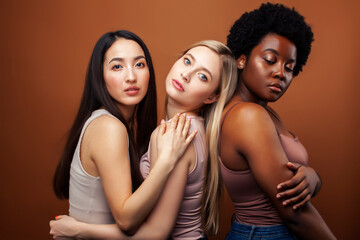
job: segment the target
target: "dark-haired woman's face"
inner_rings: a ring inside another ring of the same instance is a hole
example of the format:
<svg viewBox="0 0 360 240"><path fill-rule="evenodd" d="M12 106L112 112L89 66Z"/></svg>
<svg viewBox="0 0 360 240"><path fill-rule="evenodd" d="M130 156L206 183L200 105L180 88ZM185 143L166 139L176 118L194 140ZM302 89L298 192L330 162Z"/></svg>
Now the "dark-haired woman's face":
<svg viewBox="0 0 360 240"><path fill-rule="evenodd" d="M262 102L272 102L278 100L285 92L291 83L293 78L293 72L296 62L296 56L297 52L296 47L291 41L286 38L276 34L267 34L264 38L258 45L254 47L248 59L245 60L246 64L240 59L245 56L240 56L238 60L238 67L241 68L241 63L243 70L240 76L241 76L240 91L250 100Z"/></svg>
<svg viewBox="0 0 360 240"><path fill-rule="evenodd" d="M115 41L107 51L104 57L103 67L104 71L104 78L107 89L113 99L115 99L119 108L128 106L132 107L139 103L143 99L146 94L148 89L149 77L150 76L144 53L139 44L132 40L124 39L123 38Z"/></svg>

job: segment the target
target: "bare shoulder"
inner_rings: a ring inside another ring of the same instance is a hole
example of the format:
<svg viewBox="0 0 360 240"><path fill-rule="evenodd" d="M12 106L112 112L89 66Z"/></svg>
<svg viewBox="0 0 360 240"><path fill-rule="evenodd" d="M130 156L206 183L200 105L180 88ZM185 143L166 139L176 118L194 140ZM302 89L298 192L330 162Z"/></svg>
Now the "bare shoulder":
<svg viewBox="0 0 360 240"><path fill-rule="evenodd" d="M107 115L103 115L93 120L91 124L89 125L89 129L90 129L100 135L108 135L108 134L112 135L117 134L127 134L127 131L125 126L121 121L114 117Z"/></svg>
<svg viewBox="0 0 360 240"><path fill-rule="evenodd" d="M271 122L271 119L265 108L257 104L248 102L242 102L234 106L228 114L224 122L224 127L228 126L228 125L240 127L245 127L254 126L258 124L262 124L266 122Z"/></svg>

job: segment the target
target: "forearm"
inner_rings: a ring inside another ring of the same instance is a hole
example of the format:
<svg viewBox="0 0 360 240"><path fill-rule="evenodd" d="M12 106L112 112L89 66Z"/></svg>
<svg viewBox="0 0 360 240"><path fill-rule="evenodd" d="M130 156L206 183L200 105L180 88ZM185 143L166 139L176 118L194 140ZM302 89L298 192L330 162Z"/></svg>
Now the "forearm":
<svg viewBox="0 0 360 240"><path fill-rule="evenodd" d="M312 204L309 202L306 206L302 208L295 212L293 212L292 217L285 219L286 224L292 232L296 235L298 239L321 240L325 239L328 240L336 239L336 238L331 231L321 216Z"/></svg>
<svg viewBox="0 0 360 240"><path fill-rule="evenodd" d="M125 201L123 205L116 208L117 209L121 209L121 211L113 211L115 221L122 230L127 231L132 231L136 230L139 226L145 219L151 211L159 198L161 193L170 174L173 168L172 166L160 165L156 164L151 170L149 174L145 180L137 190Z"/></svg>
<svg viewBox="0 0 360 240"><path fill-rule="evenodd" d="M129 236L125 235L119 228L116 224L91 224L80 222L79 222L74 226L73 227L77 229L78 235L77 233L76 238L85 239L99 239L116 240L129 239Z"/></svg>

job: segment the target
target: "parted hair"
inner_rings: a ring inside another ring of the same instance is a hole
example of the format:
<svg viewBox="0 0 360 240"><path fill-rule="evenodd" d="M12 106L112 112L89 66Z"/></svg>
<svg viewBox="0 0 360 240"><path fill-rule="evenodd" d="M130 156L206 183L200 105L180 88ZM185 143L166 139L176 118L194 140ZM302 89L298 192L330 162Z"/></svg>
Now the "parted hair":
<svg viewBox="0 0 360 240"><path fill-rule="evenodd" d="M291 9L281 4L266 3L261 5L259 8L249 12L245 12L233 25L227 38L227 44L233 53L236 59L243 54L249 57L253 48L258 45L265 36L270 33L278 34L288 39L295 44L297 51L297 58L293 73L296 77L306 63L311 50L311 46L314 39L312 29L305 21L304 17L297 12L294 8Z"/></svg>

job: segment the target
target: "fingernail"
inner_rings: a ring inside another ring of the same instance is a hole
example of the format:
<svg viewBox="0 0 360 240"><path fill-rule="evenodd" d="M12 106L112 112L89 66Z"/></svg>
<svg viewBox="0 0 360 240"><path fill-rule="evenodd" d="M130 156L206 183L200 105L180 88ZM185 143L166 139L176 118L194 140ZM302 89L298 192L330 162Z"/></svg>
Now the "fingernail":
<svg viewBox="0 0 360 240"><path fill-rule="evenodd" d="M180 113L177 113L177 116L180 116Z"/></svg>
<svg viewBox="0 0 360 240"><path fill-rule="evenodd" d="M276 195L277 198L281 198L281 195L279 194Z"/></svg>
<svg viewBox="0 0 360 240"><path fill-rule="evenodd" d="M277 188L277 189L281 189L282 187L282 185L278 185Z"/></svg>
<svg viewBox="0 0 360 240"><path fill-rule="evenodd" d="M55 217L55 220L58 216L57 214Z"/></svg>
<svg viewBox="0 0 360 240"><path fill-rule="evenodd" d="M286 206L288 204L285 200L285 202L283 202L283 205Z"/></svg>
<svg viewBox="0 0 360 240"><path fill-rule="evenodd" d="M185 117L188 115L185 113L181 114Z"/></svg>
<svg viewBox="0 0 360 240"><path fill-rule="evenodd" d="M165 120L163 118L161 121L161 124L164 124L165 122Z"/></svg>
<svg viewBox="0 0 360 240"><path fill-rule="evenodd" d="M186 120L190 121L192 119L188 116L187 115Z"/></svg>
<svg viewBox="0 0 360 240"><path fill-rule="evenodd" d="M296 210L297 208L297 206L294 206L293 209Z"/></svg>

